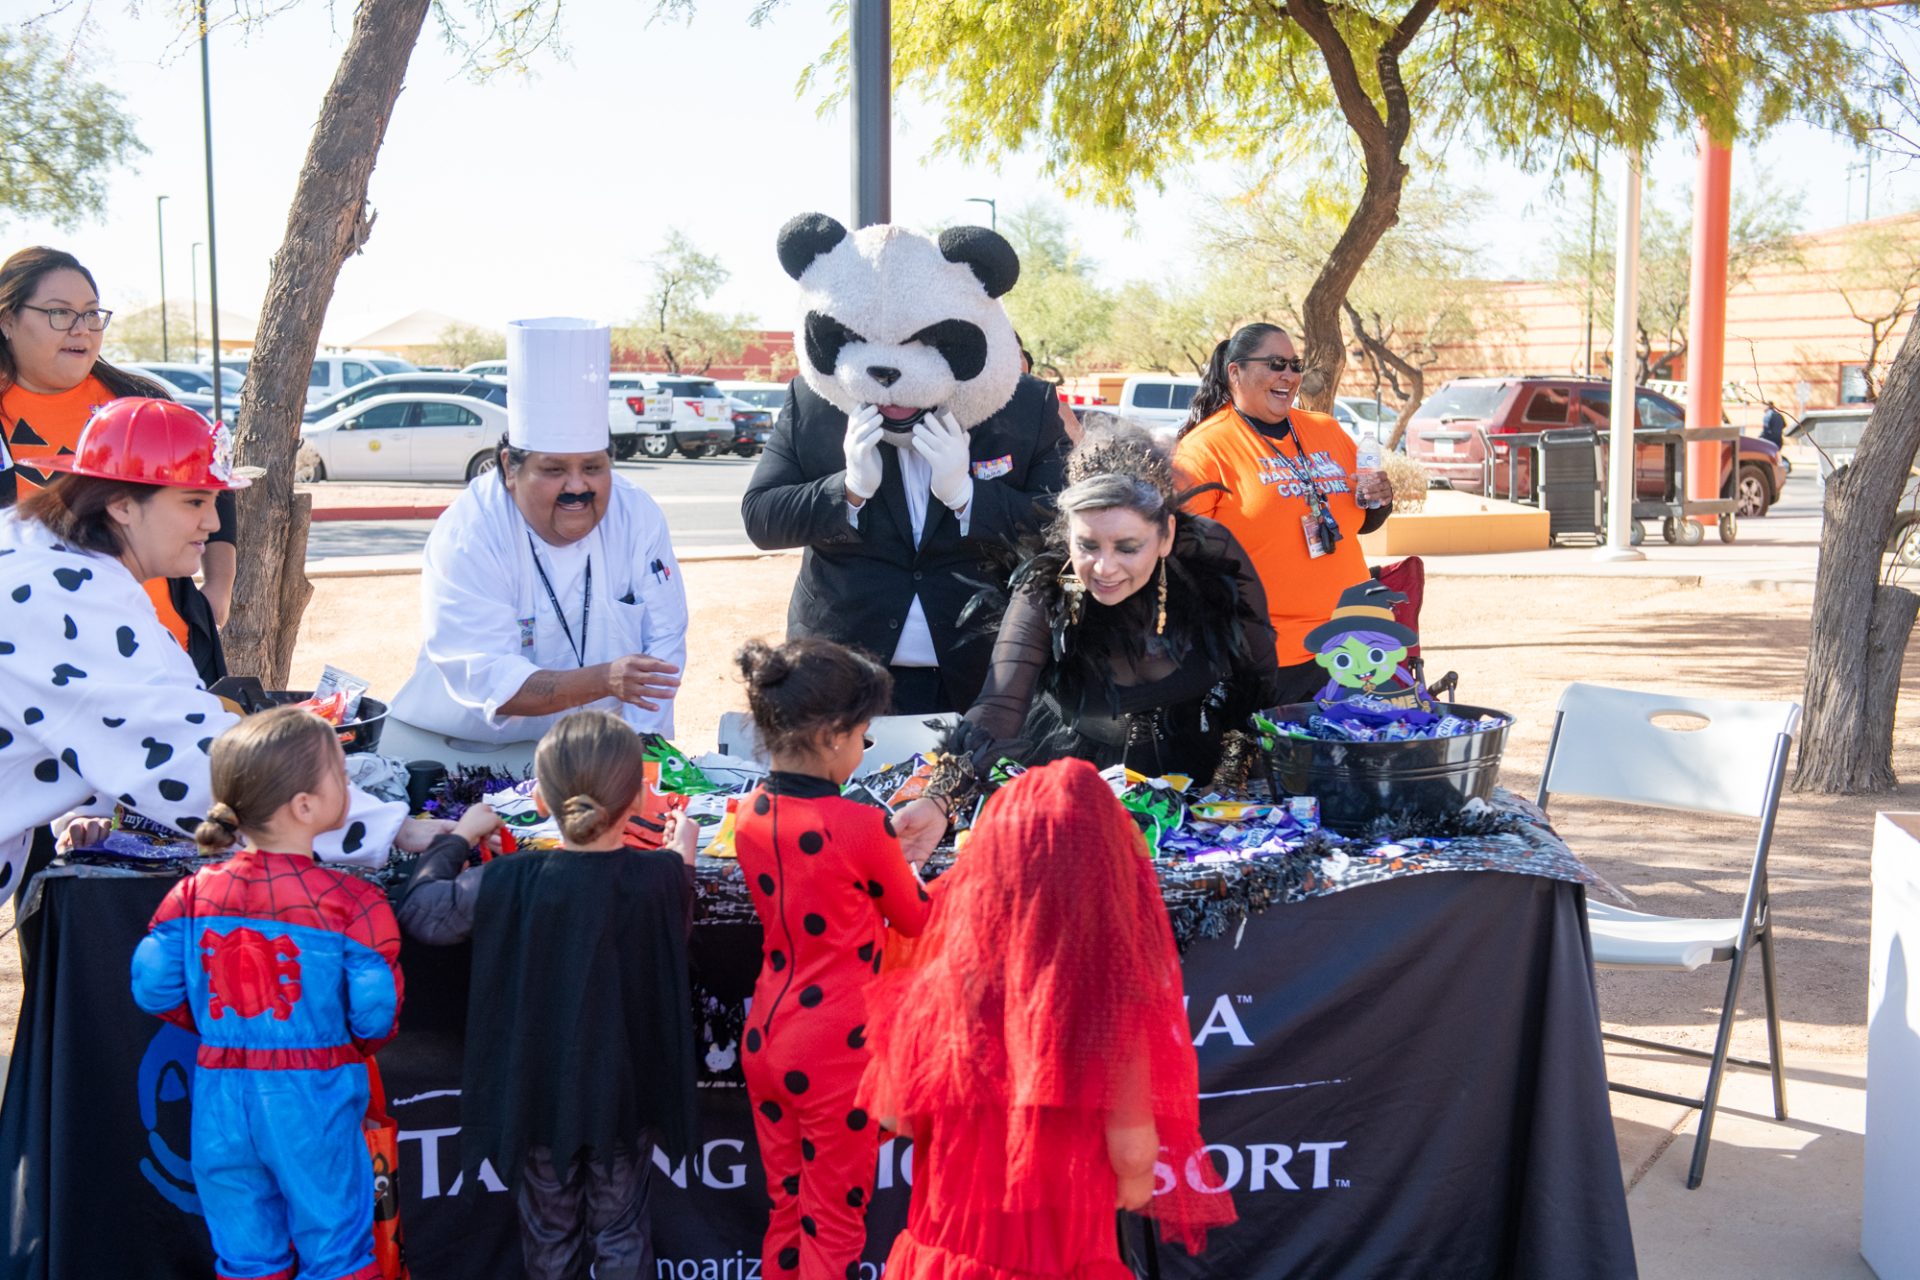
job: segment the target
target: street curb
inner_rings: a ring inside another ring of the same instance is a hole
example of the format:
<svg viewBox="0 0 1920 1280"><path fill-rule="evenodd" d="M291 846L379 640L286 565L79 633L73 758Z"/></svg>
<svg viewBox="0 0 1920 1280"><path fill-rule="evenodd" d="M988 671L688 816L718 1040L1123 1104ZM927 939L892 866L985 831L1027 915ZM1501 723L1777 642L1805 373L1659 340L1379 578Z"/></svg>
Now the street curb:
<svg viewBox="0 0 1920 1280"><path fill-rule="evenodd" d="M315 522L342 521L435 520L447 510L449 506L385 505L376 506L314 508L310 510L310 520Z"/></svg>

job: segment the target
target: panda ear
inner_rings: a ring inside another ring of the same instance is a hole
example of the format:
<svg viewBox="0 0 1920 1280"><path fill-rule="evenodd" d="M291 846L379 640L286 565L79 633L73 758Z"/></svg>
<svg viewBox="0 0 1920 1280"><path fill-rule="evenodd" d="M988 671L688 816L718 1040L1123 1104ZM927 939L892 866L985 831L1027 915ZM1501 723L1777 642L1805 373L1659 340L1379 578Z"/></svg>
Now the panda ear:
<svg viewBox="0 0 1920 1280"><path fill-rule="evenodd" d="M938 246L946 260L967 265L979 280L989 297L997 298L1009 292L1019 280L1020 266L1017 254L1008 241L994 231L976 226L959 226L942 231L938 239Z"/></svg>
<svg viewBox="0 0 1920 1280"><path fill-rule="evenodd" d="M847 237L848 233L843 225L828 215L821 213L807 213L792 218L781 228L777 238L777 252L782 265L791 278L798 280L815 260L831 250Z"/></svg>

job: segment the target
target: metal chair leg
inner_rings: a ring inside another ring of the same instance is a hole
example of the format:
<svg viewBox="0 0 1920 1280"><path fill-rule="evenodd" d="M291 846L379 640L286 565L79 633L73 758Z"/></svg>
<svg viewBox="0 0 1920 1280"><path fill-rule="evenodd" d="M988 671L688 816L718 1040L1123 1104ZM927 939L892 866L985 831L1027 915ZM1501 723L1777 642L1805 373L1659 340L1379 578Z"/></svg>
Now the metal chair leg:
<svg viewBox="0 0 1920 1280"><path fill-rule="evenodd" d="M1770 924L1759 936L1760 941L1770 1059L1776 1119L1785 1121L1788 1117L1785 1090L1782 1032L1779 1018L1771 928Z"/></svg>
<svg viewBox="0 0 1920 1280"><path fill-rule="evenodd" d="M1737 949L1731 961L1731 971L1706 1089L1703 1095L1699 1131L1687 1181L1687 1189L1697 1189L1702 1181L1721 1084L1723 1079L1747 952Z"/></svg>

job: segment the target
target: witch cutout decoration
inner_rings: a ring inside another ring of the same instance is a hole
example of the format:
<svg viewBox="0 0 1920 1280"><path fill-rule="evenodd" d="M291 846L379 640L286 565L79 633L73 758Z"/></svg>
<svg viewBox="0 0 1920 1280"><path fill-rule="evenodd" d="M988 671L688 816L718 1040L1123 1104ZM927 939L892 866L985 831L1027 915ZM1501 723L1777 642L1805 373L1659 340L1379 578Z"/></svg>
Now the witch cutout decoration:
<svg viewBox="0 0 1920 1280"><path fill-rule="evenodd" d="M1421 700L1420 680L1415 670L1407 666L1409 648L1419 643L1416 631L1398 621L1391 607L1407 599L1375 579L1344 589L1329 620L1312 630L1306 638L1306 647L1315 653L1315 661L1330 677L1314 701L1324 704L1365 696L1396 702Z"/></svg>

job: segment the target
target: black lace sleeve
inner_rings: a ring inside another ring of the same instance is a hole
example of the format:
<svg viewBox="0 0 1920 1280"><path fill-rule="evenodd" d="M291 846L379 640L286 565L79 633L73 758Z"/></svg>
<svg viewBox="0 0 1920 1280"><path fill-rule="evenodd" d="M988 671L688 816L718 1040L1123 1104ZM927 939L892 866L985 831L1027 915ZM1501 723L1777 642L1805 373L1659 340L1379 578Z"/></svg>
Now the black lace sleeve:
<svg viewBox="0 0 1920 1280"><path fill-rule="evenodd" d="M1232 647L1232 678L1227 709L1228 724L1242 729L1249 714L1275 703L1279 688L1276 635L1271 622L1267 593L1250 559L1229 529L1212 521L1196 518L1190 523L1191 532L1206 555L1233 563L1238 615L1236 643Z"/></svg>
<svg viewBox="0 0 1920 1280"><path fill-rule="evenodd" d="M1031 590L1015 589L1000 623L983 690L964 718L977 733L970 735L977 741L982 734L990 743L1019 739L1041 675L1050 659L1050 622L1043 604Z"/></svg>

